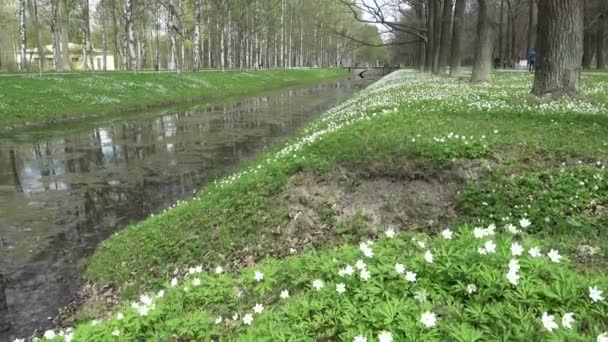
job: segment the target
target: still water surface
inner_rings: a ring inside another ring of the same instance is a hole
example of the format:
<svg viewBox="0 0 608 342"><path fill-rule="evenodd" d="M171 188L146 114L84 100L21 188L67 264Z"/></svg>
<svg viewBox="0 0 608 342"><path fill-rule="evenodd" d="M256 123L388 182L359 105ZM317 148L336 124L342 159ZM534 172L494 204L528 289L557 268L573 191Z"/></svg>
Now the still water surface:
<svg viewBox="0 0 608 342"><path fill-rule="evenodd" d="M29 335L38 327L50 326L49 318L56 316L58 308L67 305L78 291L85 258L91 254L98 243L126 225L167 207L179 200L186 199L207 182L231 169L241 161L258 153L292 132L322 112L350 98L352 94L370 84L373 79L353 79L299 88L291 88L264 93L254 97L230 101L217 105L202 105L129 115L118 118L68 124L12 133L0 138L0 272L8 281L7 291L8 311L0 313L9 316L10 333L0 333L0 337Z"/></svg>

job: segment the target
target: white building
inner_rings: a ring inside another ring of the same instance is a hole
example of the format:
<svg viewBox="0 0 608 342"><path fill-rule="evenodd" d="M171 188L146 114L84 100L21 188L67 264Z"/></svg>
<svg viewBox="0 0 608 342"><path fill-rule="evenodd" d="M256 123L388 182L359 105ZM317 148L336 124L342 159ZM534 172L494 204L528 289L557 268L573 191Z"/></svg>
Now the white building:
<svg viewBox="0 0 608 342"><path fill-rule="evenodd" d="M84 70L83 55L83 46L79 44L69 43L69 53L71 70ZM55 69L54 60L53 45L47 45L43 47L44 51L44 66L45 70L51 70ZM92 49L93 61L93 70L104 70L104 50ZM26 56L28 64L37 66L40 58L37 48L28 48L26 51ZM112 52L106 52L105 69L109 71L115 70L114 58ZM17 63L21 63L21 51L17 51L15 55Z"/></svg>

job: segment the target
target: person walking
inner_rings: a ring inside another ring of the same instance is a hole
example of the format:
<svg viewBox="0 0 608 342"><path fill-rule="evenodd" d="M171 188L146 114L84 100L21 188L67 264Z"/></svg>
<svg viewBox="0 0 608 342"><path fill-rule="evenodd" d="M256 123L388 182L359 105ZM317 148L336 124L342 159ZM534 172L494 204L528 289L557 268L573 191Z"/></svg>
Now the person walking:
<svg viewBox="0 0 608 342"><path fill-rule="evenodd" d="M535 49L533 49L530 53L528 59L528 68L529 72L533 72L536 70L537 56Z"/></svg>

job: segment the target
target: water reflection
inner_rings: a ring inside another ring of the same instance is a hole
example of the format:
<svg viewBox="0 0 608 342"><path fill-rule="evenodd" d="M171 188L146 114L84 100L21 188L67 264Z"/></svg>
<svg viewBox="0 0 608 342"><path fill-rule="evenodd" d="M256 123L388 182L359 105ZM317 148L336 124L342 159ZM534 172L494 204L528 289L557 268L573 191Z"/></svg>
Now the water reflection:
<svg viewBox="0 0 608 342"><path fill-rule="evenodd" d="M83 258L91 253L96 244L130 222L136 221L189 196L206 182L283 137L319 113L349 98L354 91L370 83L369 79L328 83L312 87L269 92L262 96L211 106L198 106L183 110L170 110L158 115L135 115L103 122L84 123L67 128L59 126L22 133L0 140L0 271L9 277L7 294L10 319L13 323L12 335L29 334L34 327L45 324L47 317L55 315L57 308L66 304L77 289Z"/></svg>

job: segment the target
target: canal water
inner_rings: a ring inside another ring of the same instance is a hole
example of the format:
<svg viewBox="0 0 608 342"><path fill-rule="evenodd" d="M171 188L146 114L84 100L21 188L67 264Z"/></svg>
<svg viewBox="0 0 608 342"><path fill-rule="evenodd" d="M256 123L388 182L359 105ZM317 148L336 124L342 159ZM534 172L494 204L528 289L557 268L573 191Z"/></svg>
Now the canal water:
<svg viewBox="0 0 608 342"><path fill-rule="evenodd" d="M211 105L200 104L151 112L129 114L102 119L13 132L0 137L0 274L5 277L8 309L3 311L0 302L0 316L6 317L11 329L0 333L0 341L12 336L28 336L36 329L50 327L59 307L69 304L79 290L84 263L101 241L130 223L135 222L191 196L206 183L234 168L241 161L263 151L324 111L350 98L354 93L370 84L375 78L363 79L352 77L352 79L268 92L252 97Z"/></svg>

